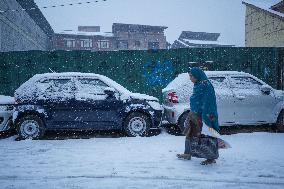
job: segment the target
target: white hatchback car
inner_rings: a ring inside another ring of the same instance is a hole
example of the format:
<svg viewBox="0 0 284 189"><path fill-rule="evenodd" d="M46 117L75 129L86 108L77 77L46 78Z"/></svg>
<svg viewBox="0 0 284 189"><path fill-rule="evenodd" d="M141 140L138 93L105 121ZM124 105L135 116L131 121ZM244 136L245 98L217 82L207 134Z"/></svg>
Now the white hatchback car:
<svg viewBox="0 0 284 189"><path fill-rule="evenodd" d="M215 89L216 95L220 126L241 125L249 125L276 124L279 130L284 131L284 91L274 89L259 79L248 73L233 71L209 71L205 72ZM172 124L177 124L182 130L184 127L184 123L190 108L189 100L193 89L193 83L190 81L188 73L183 73L173 80L166 88L162 90L164 102L163 103L166 119Z"/></svg>
<svg viewBox="0 0 284 189"><path fill-rule="evenodd" d="M11 129L12 129L12 117L14 105L14 99L13 97L0 95L0 131L5 131Z"/></svg>

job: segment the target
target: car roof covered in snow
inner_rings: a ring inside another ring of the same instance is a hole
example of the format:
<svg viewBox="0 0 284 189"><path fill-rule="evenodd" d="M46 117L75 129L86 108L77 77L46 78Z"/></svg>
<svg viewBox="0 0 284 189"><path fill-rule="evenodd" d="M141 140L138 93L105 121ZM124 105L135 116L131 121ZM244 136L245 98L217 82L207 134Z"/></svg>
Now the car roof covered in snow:
<svg viewBox="0 0 284 189"><path fill-rule="evenodd" d="M155 97L150 96L145 94L133 93L128 90L124 87L113 80L105 76L98 74L91 73L71 72L64 72L62 73L51 73L37 74L35 75L19 87L15 92L15 98L28 99L32 98L32 96L33 92L37 90L37 85L36 87L35 83L43 79L47 79L66 78L70 78L75 77L79 78L81 77L85 78L89 78L100 79L101 80L111 87L115 88L115 89L121 93L121 98L127 98L132 97L136 99L148 100L153 101L157 101L159 100Z"/></svg>
<svg viewBox="0 0 284 189"><path fill-rule="evenodd" d="M205 72L208 76L213 75L250 75L249 73L234 71L205 71Z"/></svg>
<svg viewBox="0 0 284 189"><path fill-rule="evenodd" d="M47 79L52 78L52 79L56 78L75 77L85 77L101 79L103 81L108 85L112 86L113 87L117 90L121 92L121 93L128 94L130 93L130 91L126 89L126 88L109 78L105 76L97 74L91 73L71 72L63 72L61 73L51 73L37 74L35 75L19 87L15 92L15 97L20 95L28 90L32 90L34 87L34 83L42 79Z"/></svg>
<svg viewBox="0 0 284 189"><path fill-rule="evenodd" d="M211 76L226 75L251 75L248 73L236 71L205 71L205 72L207 76ZM178 77L182 75L188 75L188 73L180 73Z"/></svg>
<svg viewBox="0 0 284 189"><path fill-rule="evenodd" d="M32 77L32 78L37 79L45 78L58 77L92 77L103 78L107 78L107 77L102 75L91 73L72 72L63 72L61 73L51 73L37 74Z"/></svg>
<svg viewBox="0 0 284 189"><path fill-rule="evenodd" d="M173 81L169 83L167 87L162 90L162 92L168 91L172 89L178 87L176 86L184 85L185 80L186 81L190 81L190 77L189 79L188 73L182 73L178 75ZM247 76L253 76L248 73L235 71L205 71L205 72L208 77L213 76L226 76L230 75ZM188 82L190 83L192 82Z"/></svg>

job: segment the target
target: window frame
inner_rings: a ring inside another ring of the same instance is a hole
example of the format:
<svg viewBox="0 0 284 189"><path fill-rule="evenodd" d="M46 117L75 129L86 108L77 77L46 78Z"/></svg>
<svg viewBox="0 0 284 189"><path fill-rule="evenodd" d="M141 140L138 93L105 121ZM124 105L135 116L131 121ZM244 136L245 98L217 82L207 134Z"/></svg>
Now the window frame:
<svg viewBox="0 0 284 189"><path fill-rule="evenodd" d="M215 87L211 81L210 80L210 79L215 78L224 78L224 80L223 80L227 88L232 88L229 86L231 86L227 76L221 75L218 75L214 76L208 76L208 80L211 82L215 89L216 88L218 87Z"/></svg>
<svg viewBox="0 0 284 189"><path fill-rule="evenodd" d="M110 41L108 40L98 40L97 43L98 48L101 49L109 49L110 47ZM105 44L107 45L102 45Z"/></svg>
<svg viewBox="0 0 284 189"><path fill-rule="evenodd" d="M93 47L93 43L92 39L80 39L80 46L83 48L92 48ZM89 45L86 45L87 44Z"/></svg>
<svg viewBox="0 0 284 189"><path fill-rule="evenodd" d="M76 39L72 38L64 38L65 46L68 48L75 48L76 46ZM72 45L70 46L69 47L68 42L71 42Z"/></svg>
<svg viewBox="0 0 284 189"><path fill-rule="evenodd" d="M108 85L108 84L99 78L84 77L77 77L75 82L76 88L76 93L80 92L79 91L78 87L78 83L81 82L78 80L97 80L104 84L105 86L106 84L106 88L110 87L113 88L115 88ZM91 93L89 94L100 95L107 95L104 93ZM117 91L116 88L115 90Z"/></svg>
<svg viewBox="0 0 284 189"><path fill-rule="evenodd" d="M75 87L73 78L71 77L64 77L54 78L50 77L52 78L43 78L39 80L36 82L35 83L37 90L36 89L37 93L39 91L38 88L38 84L43 84L44 81L57 80L70 80L71 84L71 90L70 92L64 91L57 91L51 92L55 94L56 93L66 93L64 94L68 93L72 95L74 95L75 90L74 90L75 88L73 87ZM46 88L45 91L43 92L47 92L46 90L47 90Z"/></svg>
<svg viewBox="0 0 284 189"><path fill-rule="evenodd" d="M258 87L260 90L261 86L266 85L268 84L266 84L262 81L257 78L253 77L249 75L230 75L229 79L230 81L230 85L232 89L238 89L247 90L247 89L251 90L251 88L242 88L236 87L234 83L233 78L249 78L257 82L258 84L259 82L259 87Z"/></svg>

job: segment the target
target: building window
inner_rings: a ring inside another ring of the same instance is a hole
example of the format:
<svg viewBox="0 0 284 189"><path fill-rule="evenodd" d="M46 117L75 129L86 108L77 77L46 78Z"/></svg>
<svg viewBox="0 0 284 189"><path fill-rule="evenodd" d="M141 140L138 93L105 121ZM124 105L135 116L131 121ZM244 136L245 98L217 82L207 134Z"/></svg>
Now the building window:
<svg viewBox="0 0 284 189"><path fill-rule="evenodd" d="M81 42L81 47L87 48L91 48L93 45L92 44L92 40L90 39L82 39Z"/></svg>
<svg viewBox="0 0 284 189"><path fill-rule="evenodd" d="M121 50L125 49L128 49L128 42L126 41L118 41L117 46L118 49L123 49Z"/></svg>
<svg viewBox="0 0 284 189"><path fill-rule="evenodd" d="M148 49L159 49L159 42L148 42Z"/></svg>
<svg viewBox="0 0 284 189"><path fill-rule="evenodd" d="M98 48L102 49L106 49L110 47L109 42L108 40L100 40L97 42Z"/></svg>
<svg viewBox="0 0 284 189"><path fill-rule="evenodd" d="M141 43L140 41L135 41L135 47L140 47Z"/></svg>
<svg viewBox="0 0 284 189"><path fill-rule="evenodd" d="M72 48L76 47L76 43L75 39L64 39L65 41L65 43L68 48Z"/></svg>

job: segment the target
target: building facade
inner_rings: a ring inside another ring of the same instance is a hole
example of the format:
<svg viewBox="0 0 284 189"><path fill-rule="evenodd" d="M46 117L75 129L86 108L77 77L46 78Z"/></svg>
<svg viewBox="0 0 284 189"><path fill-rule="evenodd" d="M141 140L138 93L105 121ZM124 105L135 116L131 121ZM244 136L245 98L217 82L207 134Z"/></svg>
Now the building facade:
<svg viewBox="0 0 284 189"><path fill-rule="evenodd" d="M53 50L82 50L101 51L124 50L137 50L160 49L167 49L167 44L166 37L164 34L164 30L168 27L158 26L153 26L132 24L128 24L114 23L112 27L112 32L104 33L100 31L100 26L78 26L78 31L66 30L64 32L56 33L53 38Z"/></svg>
<svg viewBox="0 0 284 189"><path fill-rule="evenodd" d="M257 4L252 1L242 1L246 6L246 10L245 33L245 43L246 47L284 47L284 1L280 1L280 2L274 5L268 3Z"/></svg>
<svg viewBox="0 0 284 189"><path fill-rule="evenodd" d="M109 51L116 50L116 39L111 33L89 32L84 32L80 31L76 32L72 31L65 31L60 33L56 33L53 38L53 50L80 50L101 51Z"/></svg>
<svg viewBox="0 0 284 189"><path fill-rule="evenodd" d="M203 48L222 47L233 47L234 45L223 44L218 41L219 36L220 38L220 33L215 33L199 32L187 31L183 31L179 37L177 41L176 39L173 44L172 43L171 48L175 49L180 48Z"/></svg>
<svg viewBox="0 0 284 189"><path fill-rule="evenodd" d="M53 31L51 27L33 0L0 0L0 52L16 51L39 50L50 50L51 48Z"/></svg>
<svg viewBox="0 0 284 189"><path fill-rule="evenodd" d="M116 44L116 48L119 50L138 50L159 49L165 49L167 48L167 44L166 37L164 33L164 30L168 28L164 26L156 26L144 25L132 24L114 23L112 26L112 31L117 40Z"/></svg>

